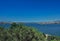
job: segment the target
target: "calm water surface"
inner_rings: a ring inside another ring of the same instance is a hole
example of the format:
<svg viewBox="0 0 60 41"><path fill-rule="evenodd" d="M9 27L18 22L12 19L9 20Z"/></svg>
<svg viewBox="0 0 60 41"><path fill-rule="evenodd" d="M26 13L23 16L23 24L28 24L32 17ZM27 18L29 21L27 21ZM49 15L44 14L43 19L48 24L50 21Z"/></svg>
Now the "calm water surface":
<svg viewBox="0 0 60 41"><path fill-rule="evenodd" d="M37 31L40 31L46 34L57 35L55 36L60 36L60 24L42 24L30 23L24 23L24 25L29 26L31 26L37 29L39 30ZM6 28L10 26L10 24L0 24L0 26L1 26Z"/></svg>
<svg viewBox="0 0 60 41"><path fill-rule="evenodd" d="M31 26L32 26L36 28L40 31L44 33L53 35L60 36L60 24L30 24L32 23L28 24L27 23L24 25Z"/></svg>

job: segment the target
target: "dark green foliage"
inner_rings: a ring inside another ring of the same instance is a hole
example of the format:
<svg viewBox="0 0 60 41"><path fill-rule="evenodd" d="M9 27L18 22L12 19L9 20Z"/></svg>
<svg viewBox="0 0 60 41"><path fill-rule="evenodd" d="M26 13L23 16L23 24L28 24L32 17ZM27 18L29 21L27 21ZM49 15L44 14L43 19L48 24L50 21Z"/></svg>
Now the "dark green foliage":
<svg viewBox="0 0 60 41"><path fill-rule="evenodd" d="M46 40L46 35L43 33L39 32L35 29L30 27L25 26L22 24L20 24L12 23L10 28L6 29L2 27L0 27L0 41L60 41L60 38L59 37L49 36L48 37Z"/></svg>

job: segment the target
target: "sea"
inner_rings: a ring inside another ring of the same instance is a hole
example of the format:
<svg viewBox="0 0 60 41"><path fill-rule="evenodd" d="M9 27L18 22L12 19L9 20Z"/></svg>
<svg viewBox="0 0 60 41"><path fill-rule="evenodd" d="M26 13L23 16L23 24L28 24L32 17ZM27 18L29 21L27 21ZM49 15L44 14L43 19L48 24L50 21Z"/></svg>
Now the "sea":
<svg viewBox="0 0 60 41"><path fill-rule="evenodd" d="M39 31L43 33L56 36L60 36L60 24L44 24L32 23L24 23L24 25L35 28ZM12 25L8 24L0 24L0 26L7 28Z"/></svg>

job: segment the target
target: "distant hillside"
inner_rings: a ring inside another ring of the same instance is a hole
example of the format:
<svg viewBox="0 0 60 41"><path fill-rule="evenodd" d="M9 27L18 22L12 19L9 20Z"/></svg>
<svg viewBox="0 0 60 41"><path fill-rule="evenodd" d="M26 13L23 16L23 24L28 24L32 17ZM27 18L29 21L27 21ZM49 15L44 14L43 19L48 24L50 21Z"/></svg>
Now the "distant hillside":
<svg viewBox="0 0 60 41"><path fill-rule="evenodd" d="M60 24L60 21L53 21L51 22L39 22L39 24Z"/></svg>

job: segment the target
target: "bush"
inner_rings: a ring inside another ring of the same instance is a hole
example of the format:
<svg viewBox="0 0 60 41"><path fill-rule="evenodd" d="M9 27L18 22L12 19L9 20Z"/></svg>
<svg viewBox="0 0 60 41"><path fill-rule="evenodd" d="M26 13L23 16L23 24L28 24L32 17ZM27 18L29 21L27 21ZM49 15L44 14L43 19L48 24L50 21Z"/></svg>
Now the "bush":
<svg viewBox="0 0 60 41"><path fill-rule="evenodd" d="M48 39L47 37L47 40L46 39L46 38L45 34L38 31L34 28L25 26L20 24L12 23L10 28L6 29L2 27L0 27L0 41L41 41L48 41ZM50 35L50 40L49 41L56 41L58 40L59 41L57 37L57 39L51 36ZM60 38L59 37L59 39L60 39Z"/></svg>

